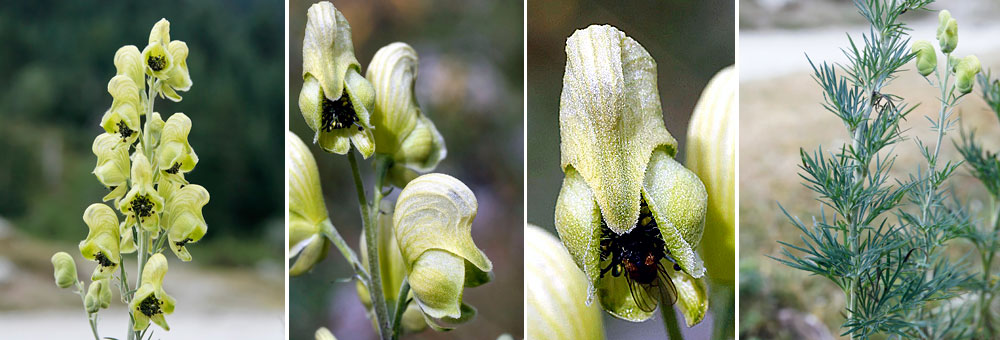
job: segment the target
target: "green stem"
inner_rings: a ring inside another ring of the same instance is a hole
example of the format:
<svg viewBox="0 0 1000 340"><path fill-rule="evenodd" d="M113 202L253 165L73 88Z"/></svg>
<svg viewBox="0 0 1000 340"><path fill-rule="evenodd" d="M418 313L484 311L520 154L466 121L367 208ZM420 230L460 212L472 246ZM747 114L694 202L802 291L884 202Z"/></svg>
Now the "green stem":
<svg viewBox="0 0 1000 340"><path fill-rule="evenodd" d="M84 286L82 281L77 280L76 285L78 295L81 296L83 306L88 318L88 322L90 326L95 340L100 340L100 336L99 336L96 323L96 319L94 318L94 314L86 310L86 302L85 298L87 293Z"/></svg>
<svg viewBox="0 0 1000 340"><path fill-rule="evenodd" d="M380 337L383 339L387 339L391 331L389 324L387 306L382 288L382 282L379 267L379 255L377 245L378 229L376 214L382 197L380 187L385 176L385 169L384 162L376 160L376 189L374 193L375 198L370 206L367 201L356 158L353 152L348 152L348 157L351 167L361 209L367 254L369 259L368 272L370 280L369 293L372 302Z"/></svg>
<svg viewBox="0 0 1000 340"><path fill-rule="evenodd" d="M409 302L407 295L409 294L410 286L407 279L405 277L398 293L395 309L393 311L394 315L392 323L392 340L398 339L401 334L402 327L401 326L401 320Z"/></svg>
<svg viewBox="0 0 1000 340"><path fill-rule="evenodd" d="M335 246L352 266L357 274L366 286L370 286L370 278L366 269L354 251L346 242L329 219L322 221L320 226L322 234Z"/></svg>
<svg viewBox="0 0 1000 340"><path fill-rule="evenodd" d="M136 227L138 235L138 239L136 241L138 245L137 263L138 261L137 270L136 283L135 287L140 287L142 275L146 259L147 244L146 239L146 234L142 227L141 222L137 222ZM129 339L141 339L141 336L138 331L133 331L134 322L134 318L131 317L131 311L130 314L130 318L128 328Z"/></svg>
<svg viewBox="0 0 1000 340"><path fill-rule="evenodd" d="M683 337L680 331L680 327L678 322L676 316L675 312L672 306L660 306L661 313L666 331L668 335L668 339L673 340L683 340Z"/></svg>

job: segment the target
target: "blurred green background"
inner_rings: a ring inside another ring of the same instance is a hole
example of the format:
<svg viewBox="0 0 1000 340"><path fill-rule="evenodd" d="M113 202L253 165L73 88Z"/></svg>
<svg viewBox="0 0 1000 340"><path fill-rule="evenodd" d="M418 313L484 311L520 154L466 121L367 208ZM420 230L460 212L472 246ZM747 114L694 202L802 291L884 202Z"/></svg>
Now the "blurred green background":
<svg viewBox="0 0 1000 340"><path fill-rule="evenodd" d="M813 215L819 215L821 206L816 193L805 188L799 175L800 148L811 151L822 145L826 151L847 143L849 139L841 121L821 107L822 92L815 82L805 53L815 62L847 60L839 49L850 45L845 32L858 41L868 28L851 0L806 1L802 0L740 0L740 7L740 212L740 337L747 339L833 339L843 332L845 294L829 280L787 267L766 256L781 257L778 240L801 245L800 233L778 209L779 202L790 214L808 223ZM908 139L894 146L895 162L892 174L898 180L925 164L914 136L933 146L935 137L925 116L938 114L937 90L926 82L910 63L887 90L912 106L921 103L902 125ZM995 19L1000 13L1000 4L992 0L943 0L930 5L933 10L948 9L959 22L960 40L955 53L960 56L974 53L980 58L984 70L1000 71L1000 42L996 39L1000 26ZM976 135L987 150L1000 150L1000 123L979 97L980 88L977 84L973 96L966 96L955 111L961 118L960 126L976 128ZM981 184L969 175L969 170L963 165L946 183L978 221L989 203ZM911 38L933 41L937 25L937 12L916 12L906 13L901 19L912 28ZM951 141L959 138L957 129L946 135L941 151L941 162L961 160ZM956 239L953 256L963 256L973 248L964 241Z"/></svg>
<svg viewBox="0 0 1000 340"><path fill-rule="evenodd" d="M201 287L212 292L214 285L229 285L242 280L258 282L249 290L236 287L218 293L220 297L247 294L269 308L279 308L282 300L283 208L283 68L284 18L280 2L259 0L203 1L185 0L166 2L126 1L6 1L0 10L0 79L5 80L0 102L0 262L0 310L64 306L75 308L73 294L53 286L48 256L57 249L72 253L82 263L76 244L88 234L81 217L85 208L108 192L91 173L97 160L90 150L95 136L104 131L97 125L111 101L106 84L115 73L113 58L117 48L129 44L144 49L152 25L162 17L171 21L171 39L186 41L191 51L187 60L194 85L179 104L158 98L154 107L166 118L174 112L184 112L194 121L189 140L201 159L188 179L209 189L212 201L203 209L209 232L201 242L189 247L195 262L171 266L171 272L196 271L192 276L219 281ZM177 314L183 314L194 303L180 295ZM180 286L180 280L168 273L167 288ZM87 331L85 318L77 316L72 322L82 324ZM269 323L280 331L280 318ZM81 273L89 271L90 264L81 267ZM207 284L195 278L193 285ZM172 322L175 329L185 328Z"/></svg>
<svg viewBox="0 0 1000 340"><path fill-rule="evenodd" d="M464 300L479 309L476 318L446 334L430 330L408 337L414 339L494 339L504 332L520 337L523 332L523 120L523 6L515 1L364 1L333 1L351 24L356 55L364 71L376 51L389 43L400 41L409 43L419 54L419 71L415 87L418 102L443 135L449 152L435 171L452 175L470 186L480 204L472 229L473 239L493 262L495 279L486 285L465 290ZM289 280L290 339L309 339L318 327L327 326L336 336L352 339L374 339L373 330L357 297L354 283L342 280L350 277L350 269L338 253L331 251L326 259L309 273ZM345 156L325 153L310 143L323 179L323 191L332 221L351 246L358 250L361 226L357 201L349 164ZM289 5L289 128L309 144L314 135L302 118L296 100L302 84L302 47L307 9L314 1L292 1ZM372 187L370 160L361 165L367 188ZM385 199L395 201L399 189Z"/></svg>
<svg viewBox="0 0 1000 340"><path fill-rule="evenodd" d="M657 79L666 127L681 145L677 158L682 160L688 121L703 88L716 72L734 63L735 11L732 0L690 1L645 1L615 2L564 0L560 1L528 1L528 60L527 65L528 83L527 190L527 221L555 233L553 221L555 204L563 177L559 162L559 131L558 120L560 96L565 65L565 41L576 30L595 24L610 24L621 30L641 44L657 63ZM658 315L652 320L639 325L615 319L605 313L606 333L609 339L664 338L666 334ZM692 329L684 329L685 334L694 339L706 339L711 331L712 315Z"/></svg>

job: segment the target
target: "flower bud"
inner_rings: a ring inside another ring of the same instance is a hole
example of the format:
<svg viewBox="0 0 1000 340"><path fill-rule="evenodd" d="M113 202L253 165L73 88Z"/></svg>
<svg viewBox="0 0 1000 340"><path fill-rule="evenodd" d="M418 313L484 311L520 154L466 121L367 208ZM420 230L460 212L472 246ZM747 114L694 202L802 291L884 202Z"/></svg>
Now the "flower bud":
<svg viewBox="0 0 1000 340"><path fill-rule="evenodd" d="M85 296L84 301L85 308L88 313L94 313L98 312L102 305L101 300L100 294L102 287L105 283L105 280L98 280L91 283Z"/></svg>
<svg viewBox="0 0 1000 340"><path fill-rule="evenodd" d="M303 84L299 97L299 107L304 119L315 133L314 143L319 143L323 151L346 155L352 142L365 159L375 152L374 134L370 121L370 113L373 109L375 94L371 84L360 73L360 65L355 57L350 25L345 18L330 2L324 1L312 5L307 12L307 21L303 43Z"/></svg>
<svg viewBox="0 0 1000 340"><path fill-rule="evenodd" d="M937 30L937 39L939 42L942 52L946 54L951 53L957 46L958 39L957 32L957 21L951 17L950 12L946 10L942 10L939 14L939 26Z"/></svg>
<svg viewBox="0 0 1000 340"><path fill-rule="evenodd" d="M165 314L172 314L176 304L176 300L164 291L162 285L168 266L165 256L160 253L156 253L150 257L144 268L139 286L134 295L129 307L134 320L133 329L138 331L146 329L152 321L168 332L169 327L165 319Z"/></svg>
<svg viewBox="0 0 1000 340"><path fill-rule="evenodd" d="M464 287L475 287L491 280L492 263L481 250L477 248L471 237L471 226L476 214L478 204L472 192L465 184L451 176L440 174L427 174L412 180L401 192L397 200L393 220L395 235L408 274L408 278L415 300L425 314L433 318L467 319L463 314L475 311L461 303Z"/></svg>
<svg viewBox="0 0 1000 340"><path fill-rule="evenodd" d="M110 277L117 268L120 261L120 255L119 222L117 214L105 204L96 203L89 206L82 217L89 228L88 237L79 243L79 248L84 258L97 262L97 266L90 278L95 281Z"/></svg>
<svg viewBox="0 0 1000 340"><path fill-rule="evenodd" d="M429 118L421 111L414 92L415 81L418 71L418 58L416 52L408 44L397 42L381 48L376 53L368 67L366 78L370 80L377 94L372 119L375 130L375 137L378 153L393 156L394 162L389 177L393 184L399 187L404 187L408 181L415 177L415 171L425 172L433 170L447 153L443 138Z"/></svg>
<svg viewBox="0 0 1000 340"><path fill-rule="evenodd" d="M71 256L64 252L57 252L50 258L54 268L54 277L57 286L61 288L67 288L78 282L77 273L75 262Z"/></svg>
<svg viewBox="0 0 1000 340"><path fill-rule="evenodd" d="M688 126L686 150L686 166L703 181L709 197L702 243L701 254L704 258L706 267L712 269L710 277L713 281L729 285L735 285L735 275L733 260L736 256L735 252L736 200L736 140L738 121L738 103L736 99L737 79L736 72L731 65L715 75L705 88L695 108Z"/></svg>
<svg viewBox="0 0 1000 340"><path fill-rule="evenodd" d="M962 94L971 93L974 84L976 76L981 70L981 65L978 59L975 55L969 55L961 60L955 67L956 81L956 87Z"/></svg>
<svg viewBox="0 0 1000 340"><path fill-rule="evenodd" d="M924 40L920 40L913 43L912 48L913 53L916 55L916 63L918 71L921 75L926 77L936 70L937 66L936 52L930 42Z"/></svg>
<svg viewBox="0 0 1000 340"><path fill-rule="evenodd" d="M315 340L337 340L336 338L328 329L324 327L320 327L315 333Z"/></svg>
<svg viewBox="0 0 1000 340"><path fill-rule="evenodd" d="M552 339L556 340L583 339L605 339L600 309L597 304L586 304L589 281L579 270L566 250L556 237L534 225L526 225L524 230L525 252L525 315L528 339Z"/></svg>
<svg viewBox="0 0 1000 340"><path fill-rule="evenodd" d="M330 245L326 238L321 234L321 227L323 223L330 223L322 193L318 171L315 160L305 143L296 135L290 132L286 132L286 143L288 162L288 214L289 218L288 245L289 258L299 256L294 263L290 266L289 275L296 276L306 272L325 257Z"/></svg>

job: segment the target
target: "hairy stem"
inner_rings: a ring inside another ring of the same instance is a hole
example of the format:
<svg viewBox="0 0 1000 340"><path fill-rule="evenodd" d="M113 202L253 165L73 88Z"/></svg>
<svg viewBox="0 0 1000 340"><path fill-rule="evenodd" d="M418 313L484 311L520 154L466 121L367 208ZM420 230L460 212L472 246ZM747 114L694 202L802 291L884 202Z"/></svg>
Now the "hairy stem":
<svg viewBox="0 0 1000 340"><path fill-rule="evenodd" d="M78 280L76 283L77 293L81 298L84 309L87 314L89 324L93 335L95 340L100 340L100 337L98 333L96 321L94 317L94 313L90 313L90 312L86 310L86 301L85 299L86 295L86 291L82 281Z"/></svg>
<svg viewBox="0 0 1000 340"><path fill-rule="evenodd" d="M368 270L370 284L369 292L375 314L379 334L382 339L387 339L391 332L388 317L387 307L382 289L382 282L379 267L379 257L377 244L378 228L376 215L381 198L381 191L377 189L381 186L385 173L383 162L376 160L376 170L383 168L376 176L376 183L375 198L370 205L367 201L363 183L354 152L348 152L348 158L351 165L353 178L355 182L365 235L365 243L369 261Z"/></svg>
<svg viewBox="0 0 1000 340"><path fill-rule="evenodd" d="M329 219L322 221L320 226L322 234L334 245L351 265L358 276L366 286L370 286L370 278L365 267L359 259L359 258L351 247L347 245L346 241L342 237Z"/></svg>
<svg viewBox="0 0 1000 340"><path fill-rule="evenodd" d="M672 306L662 305L660 307L661 315L663 320L664 326L668 335L668 339L673 340L683 340L683 336L680 331L680 327L678 322L676 316L675 312Z"/></svg>
<svg viewBox="0 0 1000 340"><path fill-rule="evenodd" d="M398 294L395 309L393 310L392 333L392 340L398 339L401 334L402 329L401 320L409 302L407 295L409 294L410 286L407 279L404 279Z"/></svg>

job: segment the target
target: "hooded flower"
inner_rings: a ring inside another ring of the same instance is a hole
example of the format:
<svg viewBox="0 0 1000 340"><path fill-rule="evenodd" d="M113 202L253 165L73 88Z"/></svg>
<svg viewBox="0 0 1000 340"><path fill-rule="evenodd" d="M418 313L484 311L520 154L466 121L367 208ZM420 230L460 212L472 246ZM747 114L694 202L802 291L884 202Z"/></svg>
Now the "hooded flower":
<svg viewBox="0 0 1000 340"><path fill-rule="evenodd" d="M299 97L299 108L306 122L315 133L314 142L318 142L324 151L345 155L349 150L352 142L365 159L375 152L375 143L370 118L375 96L371 83L360 75L360 65L354 55L353 45L350 27L346 19L331 3L325 1L314 4L310 7L307 14L307 22L303 44L303 84Z"/></svg>
<svg viewBox="0 0 1000 340"><path fill-rule="evenodd" d="M492 263L481 250L477 248L471 236L471 227L479 205L471 190L462 182L450 176L442 174L427 174L412 180L401 192L397 200L393 219L394 231L415 301L426 315L432 318L445 318L449 321L461 322L470 318L475 310L462 303L463 287L475 287L491 280Z"/></svg>
<svg viewBox="0 0 1000 340"><path fill-rule="evenodd" d="M85 308L90 313L95 313L99 311L99 309L105 309L109 307L111 298L110 278L106 278L99 280L93 281L89 287L84 299Z"/></svg>
<svg viewBox="0 0 1000 340"><path fill-rule="evenodd" d="M131 189L119 203L119 209L127 216L126 223L129 227L137 220L145 230L152 232L157 230L159 226L159 215L163 209L164 201L153 186L152 177L152 171L148 159L137 149L133 157L131 173Z"/></svg>
<svg viewBox="0 0 1000 340"><path fill-rule="evenodd" d="M130 164L129 156L127 147L117 147L120 140L118 136L106 133L97 136L94 141L92 147L92 151L97 157L97 163L93 171L93 173L102 184L110 190L110 193L103 198L103 201L119 198L125 195L129 178Z"/></svg>
<svg viewBox="0 0 1000 340"><path fill-rule="evenodd" d="M393 205L384 200L378 217L380 230L376 241L379 253L380 271L384 297L391 305L400 298L398 289L402 284L406 276L406 268L392 229L393 217ZM409 334L421 332L426 329L428 325L416 303L408 303L402 318L402 327L403 333ZM375 320L368 288L360 280L355 284L359 298L368 311L369 317L373 323L373 327L377 327ZM360 239L360 255L364 266L368 269L369 259L365 245L366 236L363 230ZM410 291L406 298L412 298L414 292Z"/></svg>
<svg viewBox="0 0 1000 340"><path fill-rule="evenodd" d="M321 232L323 223L330 223L323 197L316 162L306 144L301 141L298 136L290 132L286 132L286 143L288 162L288 214L289 218L288 245L289 258L298 256L297 260L290 266L289 274L295 276L309 271L313 266L324 258L329 248L330 244Z"/></svg>
<svg viewBox="0 0 1000 340"><path fill-rule="evenodd" d="M937 66L936 52L930 42L923 40L919 40L913 43L912 48L913 53L916 55L916 63L918 71L921 75L926 77L936 70Z"/></svg>
<svg viewBox="0 0 1000 340"><path fill-rule="evenodd" d="M151 256L144 267L139 288L137 289L129 306L132 315L135 321L133 327L137 331L146 329L151 321L169 332L169 327L163 315L172 313L176 303L175 299L168 295L163 288L163 281L168 268L166 258L160 252Z"/></svg>
<svg viewBox="0 0 1000 340"><path fill-rule="evenodd" d="M970 93L974 85L976 76L981 70L981 64L977 57L973 55L969 55L959 61L955 67L956 81L956 87L962 94Z"/></svg>
<svg viewBox="0 0 1000 340"><path fill-rule="evenodd" d="M202 209L209 201L210 197L208 191L200 185L193 184L180 186L166 199L167 207L163 214L163 225L167 233L169 247L181 261L191 261L191 256L186 248L188 244L198 242L205 234L207 230L207 225L202 214Z"/></svg>
<svg viewBox="0 0 1000 340"><path fill-rule="evenodd" d="M737 73L731 65L715 75L705 88L695 108L688 126L686 150L686 166L704 182L709 197L704 234L702 242L701 253L705 259L705 267L712 269L708 276L714 281L731 286L735 284L735 274L733 260L736 256L735 252L736 202L736 140L738 120L738 103L736 99Z"/></svg>
<svg viewBox="0 0 1000 340"><path fill-rule="evenodd" d="M574 340L591 339L604 339L604 332L600 308L595 304L585 304L589 281L576 267L573 260L556 237L534 225L526 225L524 230L525 252L525 315L528 339Z"/></svg>
<svg viewBox="0 0 1000 340"><path fill-rule="evenodd" d="M138 138L140 126L140 113L143 112L143 106L140 94L141 89L127 74L121 74L113 77L108 84L108 91L113 98L111 107L104 115L100 124L108 134L118 135L120 146L126 146L132 144Z"/></svg>
<svg viewBox="0 0 1000 340"><path fill-rule="evenodd" d="M192 124L190 119L184 113L176 113L169 117L162 127L156 154L156 165L162 176L176 182L187 183L182 176L178 176L193 170L198 161L198 157L188 142L188 136L190 132Z"/></svg>
<svg viewBox="0 0 1000 340"><path fill-rule="evenodd" d="M948 10L942 10L939 14L939 26L937 30L937 39L939 42L942 52L946 54L951 53L957 46L958 39L957 34L957 23L956 19L952 18Z"/></svg>
<svg viewBox="0 0 1000 340"><path fill-rule="evenodd" d="M143 85L145 80L142 54L135 45L127 45L120 48L116 53L114 59L114 63L116 67L116 75L126 75L132 80L137 87Z"/></svg>
<svg viewBox="0 0 1000 340"><path fill-rule="evenodd" d="M110 277L120 264L119 239L119 221L116 213L105 204L97 203L88 206L82 218L89 228L88 238L80 242L79 247L81 253L85 259L94 261L98 264L90 278L95 281Z"/></svg>
<svg viewBox="0 0 1000 340"><path fill-rule="evenodd" d="M672 158L676 151L676 142L664 126L657 88L655 62L641 45L612 26L592 26L576 31L567 41L567 58L560 108L561 161L565 177L556 207L555 222L560 237L579 266L590 280L589 300L597 296L605 310L620 318L633 321L647 320L657 303L640 303L629 287L630 282L638 282L646 288L660 273L667 274L677 288L681 307L688 305L680 291L686 277L701 278L706 271L694 251L701 238L707 202L705 187L696 175ZM699 309L686 314L689 324L700 322L708 302L692 301ZM660 282L656 287L665 288L670 282ZM634 276L642 279L625 280ZM668 298L661 292L661 300Z"/></svg>
<svg viewBox="0 0 1000 340"><path fill-rule="evenodd" d="M54 268L54 276L57 286L61 288L67 288L78 282L77 272L75 262L71 256L64 252L58 252L50 258Z"/></svg>
<svg viewBox="0 0 1000 340"><path fill-rule="evenodd" d="M417 102L414 90L418 67L418 58L416 53L407 43L397 42L386 46L377 51L368 68L366 76L375 88L376 98L372 122L375 128L376 153L392 156L394 162L389 171L390 179L395 186L402 187L418 175L415 171L425 172L433 170L447 154L444 140L432 121L422 112Z"/></svg>

